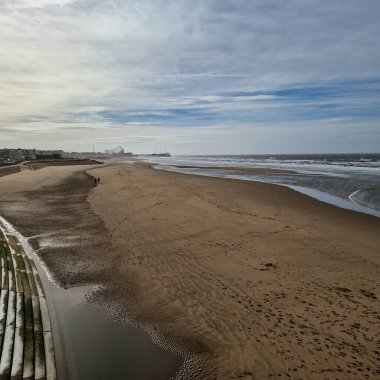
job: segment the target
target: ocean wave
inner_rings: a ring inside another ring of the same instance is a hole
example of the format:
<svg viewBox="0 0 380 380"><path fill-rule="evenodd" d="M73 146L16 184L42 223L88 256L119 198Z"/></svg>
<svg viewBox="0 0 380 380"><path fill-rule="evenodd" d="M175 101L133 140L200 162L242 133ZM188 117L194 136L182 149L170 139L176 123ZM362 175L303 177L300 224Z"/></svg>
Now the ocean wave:
<svg viewBox="0 0 380 380"><path fill-rule="evenodd" d="M378 189L374 188L363 188L357 190L350 194L348 198L350 199L350 201L358 205L380 211L380 209L375 203L373 200L376 199L376 191L378 191Z"/></svg>

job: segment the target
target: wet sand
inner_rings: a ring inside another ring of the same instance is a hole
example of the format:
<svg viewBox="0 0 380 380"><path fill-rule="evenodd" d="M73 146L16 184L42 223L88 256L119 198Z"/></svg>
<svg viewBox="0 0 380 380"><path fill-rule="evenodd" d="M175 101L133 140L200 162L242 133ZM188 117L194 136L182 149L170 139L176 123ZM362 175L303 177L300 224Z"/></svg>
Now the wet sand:
<svg viewBox="0 0 380 380"><path fill-rule="evenodd" d="M143 164L117 165L97 168L46 168L36 172L14 174L0 179L0 213L17 225L24 235L45 234L31 240L57 282L66 287L101 283L101 288L89 297L89 301L108 308L114 317L122 321L131 321L148 331L156 342L183 355L185 364L177 375L185 379L357 379L376 378L380 375L379 338L380 219L321 203L287 188L261 183L194 176L154 170ZM84 171L101 178L100 186L94 187L92 179Z"/></svg>
<svg viewBox="0 0 380 380"><path fill-rule="evenodd" d="M20 172L20 167L18 166L6 166L4 167L0 167L0 177L6 176Z"/></svg>
<svg viewBox="0 0 380 380"><path fill-rule="evenodd" d="M296 172L289 170L261 167L246 167L212 166L197 166L173 165L174 168L193 169L216 170L224 170L243 172L248 172L254 174L295 174Z"/></svg>
<svg viewBox="0 0 380 380"><path fill-rule="evenodd" d="M93 166L72 167L67 166L56 168L50 167L35 171L26 171L0 179L0 215L4 216L29 241L47 269L47 277L39 264L38 266L48 302L57 359L58 379L81 380L129 378L140 380L151 379L167 379L174 376L181 362L180 357L155 345L148 334L141 330L115 321L117 307L116 303L107 309L84 301L88 298L96 299L94 292L106 283L112 269L114 255L109 250L109 238L102 222L91 210L86 200L88 193L94 186L94 179L83 171Z"/></svg>

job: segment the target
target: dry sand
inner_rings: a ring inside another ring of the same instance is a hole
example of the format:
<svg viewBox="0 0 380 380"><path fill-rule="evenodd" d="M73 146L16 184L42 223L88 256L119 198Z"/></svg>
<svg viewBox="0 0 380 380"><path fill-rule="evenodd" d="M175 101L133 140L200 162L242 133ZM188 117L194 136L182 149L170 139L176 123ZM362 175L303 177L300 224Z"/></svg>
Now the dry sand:
<svg viewBox="0 0 380 380"><path fill-rule="evenodd" d="M380 374L379 337L380 219L327 205L280 186L223 179L192 176L153 170L142 164L120 165L95 168L85 167L46 168L37 172L20 173L0 179L0 212L28 236L46 233L34 239L34 244L56 279L62 286L73 286L82 283L102 283L106 288L93 296L92 301L117 307L119 318L129 314L152 326L152 332L159 331L164 341L186 353L186 364L181 373L185 379L355 379L378 378ZM84 171L101 178L101 183L95 188L92 180Z"/></svg>

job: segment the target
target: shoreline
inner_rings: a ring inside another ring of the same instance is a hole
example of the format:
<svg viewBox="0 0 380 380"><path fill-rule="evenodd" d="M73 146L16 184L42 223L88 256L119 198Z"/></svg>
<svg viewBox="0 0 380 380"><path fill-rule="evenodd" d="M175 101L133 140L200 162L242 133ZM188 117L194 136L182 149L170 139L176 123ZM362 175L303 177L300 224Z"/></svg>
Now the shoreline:
<svg viewBox="0 0 380 380"><path fill-rule="evenodd" d="M65 261L58 260L46 237L34 242L43 260L66 288L100 280L107 287L89 301L116 306L113 310L121 318L135 315L140 324L149 323L152 333L161 332L165 340L189 348L193 359L188 368L183 368L176 378L263 378L269 376L276 379L287 375L291 378L335 378L343 375L348 377L365 373L376 377L377 364L372 352L376 321L379 267L378 253L380 224L377 218L325 204L286 188L264 184L151 170L145 164L131 163L84 169L102 179L99 186L93 187L92 179L85 197L81 195L72 211L83 231L82 242L67 239L72 236L68 215L60 215L60 203L53 209L64 229L55 236L65 254ZM38 211L44 215L47 202L59 202L54 194L68 193L68 197L77 197L79 184L87 179L78 172L67 184L56 186L48 183L50 201L42 199L39 187L31 189L28 202L40 200ZM16 217L20 207L26 207L21 196L12 191L6 203L1 198L0 207ZM80 206L89 201L101 223ZM49 182L55 169L45 169L40 173ZM356 345L360 351L359 359L353 360L351 349ZM18 219L22 229L27 232L31 227ZM53 232L51 226L43 224L38 228ZM89 255L86 248L90 239L93 252ZM74 249L63 246L71 241ZM325 343L331 348L319 350ZM365 310L366 319L358 317ZM292 355L287 354L286 349L292 349ZM360 326L354 325L359 318Z"/></svg>
<svg viewBox="0 0 380 380"><path fill-rule="evenodd" d="M153 166L154 169L163 171L189 175L203 176L213 178L221 178L239 181L249 181L259 183L263 183L286 187L294 190L301 194L306 195L321 202L344 209L366 214L380 218L380 211L362 204L356 201L352 197L353 195L358 193L364 189L357 190L350 194L347 199L320 190L316 188L278 182L271 182L264 179L256 178L243 178L238 176L238 173L264 174L289 175L303 175L295 171L287 170L283 169L255 167L248 168L240 167L219 167L172 165L164 165L158 164ZM214 170L215 172L218 170L222 170L228 173L229 171L237 173L237 177L234 177L235 173L233 173L230 177L226 176L210 175ZM173 170L170 168L187 169L201 169L201 172L190 172ZM211 170L211 172L207 174L207 170ZM203 170L206 174L202 173Z"/></svg>
<svg viewBox="0 0 380 380"><path fill-rule="evenodd" d="M244 167L212 166L194 166L178 165L174 165L156 164L162 166L178 168L183 169L202 169L219 170L234 171L247 172L257 174L263 174L261 173L270 174L297 174L297 172L292 170L281 169L268 167ZM166 170L164 169L157 169L160 170Z"/></svg>

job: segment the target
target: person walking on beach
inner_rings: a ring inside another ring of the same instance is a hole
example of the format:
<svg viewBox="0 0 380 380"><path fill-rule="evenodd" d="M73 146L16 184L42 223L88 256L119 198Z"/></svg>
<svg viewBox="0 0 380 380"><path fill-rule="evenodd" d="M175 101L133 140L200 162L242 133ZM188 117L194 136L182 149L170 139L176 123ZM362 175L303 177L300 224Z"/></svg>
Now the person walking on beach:
<svg viewBox="0 0 380 380"><path fill-rule="evenodd" d="M95 182L95 186L97 183L97 178L95 176L94 180Z"/></svg>
<svg viewBox="0 0 380 380"><path fill-rule="evenodd" d="M100 182L100 178L97 178L98 185Z"/></svg>

